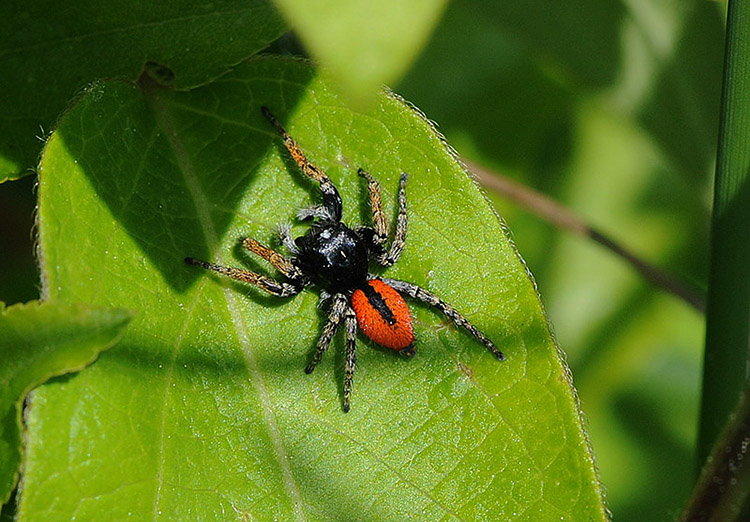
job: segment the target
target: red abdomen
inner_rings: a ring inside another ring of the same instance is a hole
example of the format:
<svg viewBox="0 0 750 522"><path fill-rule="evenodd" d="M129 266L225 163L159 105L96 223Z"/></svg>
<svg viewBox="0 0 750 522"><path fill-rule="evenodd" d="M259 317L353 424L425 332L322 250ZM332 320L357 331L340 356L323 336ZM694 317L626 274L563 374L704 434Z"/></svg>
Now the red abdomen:
<svg viewBox="0 0 750 522"><path fill-rule="evenodd" d="M399 351L411 346L414 341L414 336L410 311L403 297L395 290L381 280L374 279L366 282L364 286L354 292L352 296L352 306L355 312L360 329L371 339L381 345Z"/></svg>

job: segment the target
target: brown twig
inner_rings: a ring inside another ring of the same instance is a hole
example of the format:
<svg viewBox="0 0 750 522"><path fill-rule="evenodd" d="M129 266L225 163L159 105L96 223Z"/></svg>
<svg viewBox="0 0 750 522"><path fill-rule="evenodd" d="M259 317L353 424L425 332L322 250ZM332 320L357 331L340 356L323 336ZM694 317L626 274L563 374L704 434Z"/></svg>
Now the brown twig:
<svg viewBox="0 0 750 522"><path fill-rule="evenodd" d="M521 205L548 222L556 226L593 240L627 261L644 277L653 284L680 298L691 305L701 313L705 313L705 298L686 284L655 266L643 260L604 234L589 225L569 210L550 198L508 178L475 164L464 160L465 164L475 175L480 183L486 188L504 196Z"/></svg>

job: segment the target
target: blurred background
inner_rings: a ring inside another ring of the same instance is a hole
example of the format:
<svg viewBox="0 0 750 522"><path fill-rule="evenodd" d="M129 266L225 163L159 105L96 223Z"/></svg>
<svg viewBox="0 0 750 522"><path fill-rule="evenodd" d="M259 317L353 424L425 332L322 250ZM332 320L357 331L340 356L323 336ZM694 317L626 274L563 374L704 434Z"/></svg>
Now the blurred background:
<svg viewBox="0 0 750 522"><path fill-rule="evenodd" d="M464 158L548 195L627 248L703 292L707 273L709 222L723 59L724 5L707 1L584 0L559 4L539 1L509 2L457 0L449 3L433 36L405 77L391 88L421 109ZM570 364L610 506L616 520L668 520L676 517L690 492L697 471L693 451L696 438L704 328L702 314L685 302L652 286L622 259L594 242L549 224L512 201L486 189L535 278L555 331ZM34 178L0 184L0 252L7 270L0 274L0 299L8 304L37 298L39 283L33 252Z"/></svg>

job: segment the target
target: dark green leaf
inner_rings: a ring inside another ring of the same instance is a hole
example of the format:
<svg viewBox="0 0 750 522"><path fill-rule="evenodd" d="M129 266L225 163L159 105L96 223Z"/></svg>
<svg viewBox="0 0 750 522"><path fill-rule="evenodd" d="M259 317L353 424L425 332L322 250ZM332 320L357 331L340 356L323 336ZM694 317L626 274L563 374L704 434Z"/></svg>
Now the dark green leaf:
<svg viewBox="0 0 750 522"><path fill-rule="evenodd" d="M144 68L160 80L179 88L186 88L201 84L222 74L232 65L264 48L284 31L283 23L273 7L265 0L226 1L217 3L178 2L174 3L129 2L116 4L87 0L83 2L64 3L48 1L34 2L3 2L0 8L0 136L0 182L23 175L34 163L41 147L38 136L51 128L68 103L85 85L99 78L123 77L135 80Z"/></svg>
<svg viewBox="0 0 750 522"><path fill-rule="evenodd" d="M729 10L724 82L712 221L711 263L706 328L706 347L700 432L698 455L701 460L707 457L724 425L731 420L731 413L747 384L748 346L750 342L750 280L747 276L750 265L750 243L746 240L750 234L750 43L746 36L750 26L750 6L733 1Z"/></svg>

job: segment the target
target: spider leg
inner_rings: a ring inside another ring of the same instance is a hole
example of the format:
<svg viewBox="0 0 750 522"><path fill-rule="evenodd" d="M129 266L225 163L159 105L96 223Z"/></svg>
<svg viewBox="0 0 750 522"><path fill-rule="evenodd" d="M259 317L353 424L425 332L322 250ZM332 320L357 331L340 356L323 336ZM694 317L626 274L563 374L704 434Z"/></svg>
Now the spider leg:
<svg viewBox="0 0 750 522"><path fill-rule="evenodd" d="M328 319L318 340L316 351L310 362L305 369L305 373L310 374L321 360L324 353L329 346L332 339L335 334L346 311L348 300L344 294L339 293L334 295Z"/></svg>
<svg viewBox="0 0 750 522"><path fill-rule="evenodd" d="M353 377L356 365L356 344L357 322L355 313L351 306L347 306L345 318L346 336L346 349L345 372L343 407L345 413L349 411L350 407L350 400Z"/></svg>
<svg viewBox="0 0 750 522"><path fill-rule="evenodd" d="M273 295L284 297L296 295L301 291L304 285L301 284L297 285L286 282L281 282L266 276L246 270L218 265L190 257L186 257L185 261L187 264L201 267L205 269L214 271L236 280L254 285Z"/></svg>
<svg viewBox="0 0 750 522"><path fill-rule="evenodd" d="M400 257L405 245L408 223L407 206L405 188L408 177L406 173L402 173L400 180L399 197L399 212L397 217L395 234L394 239L389 249L385 252L384 247L387 240L387 219L382 209L381 189L379 183L367 172L360 168L357 173L367 180L374 225L374 232L371 240L381 252L376 255L376 259L382 266L390 266L396 263Z"/></svg>
<svg viewBox="0 0 750 522"><path fill-rule="evenodd" d="M280 254L272 249L265 246L253 238L248 237L242 240L243 247L269 262L275 268L286 277L293 280L302 280L304 277L300 269L290 261Z"/></svg>
<svg viewBox="0 0 750 522"><path fill-rule="evenodd" d="M284 145L292 157L304 174L319 183L323 197L323 205L333 220L337 222L341 220L342 214L342 200L336 187L327 175L318 167L309 162L301 148L291 135L286 131L281 123L271 112L265 105L261 110L263 114L272 124L282 138Z"/></svg>
<svg viewBox="0 0 750 522"><path fill-rule="evenodd" d="M384 245L387 239L387 219L382 209L381 191L379 183L366 171L360 167L357 173L367 181L374 226L374 232L373 241L380 246Z"/></svg>
<svg viewBox="0 0 750 522"><path fill-rule="evenodd" d="M477 338L497 359L501 361L505 359L504 354L495 346L493 342L474 326L462 315L450 305L442 300L434 294L412 283L394 279L382 278L382 281L394 288L396 290L436 308L453 321L458 326L464 328Z"/></svg>

